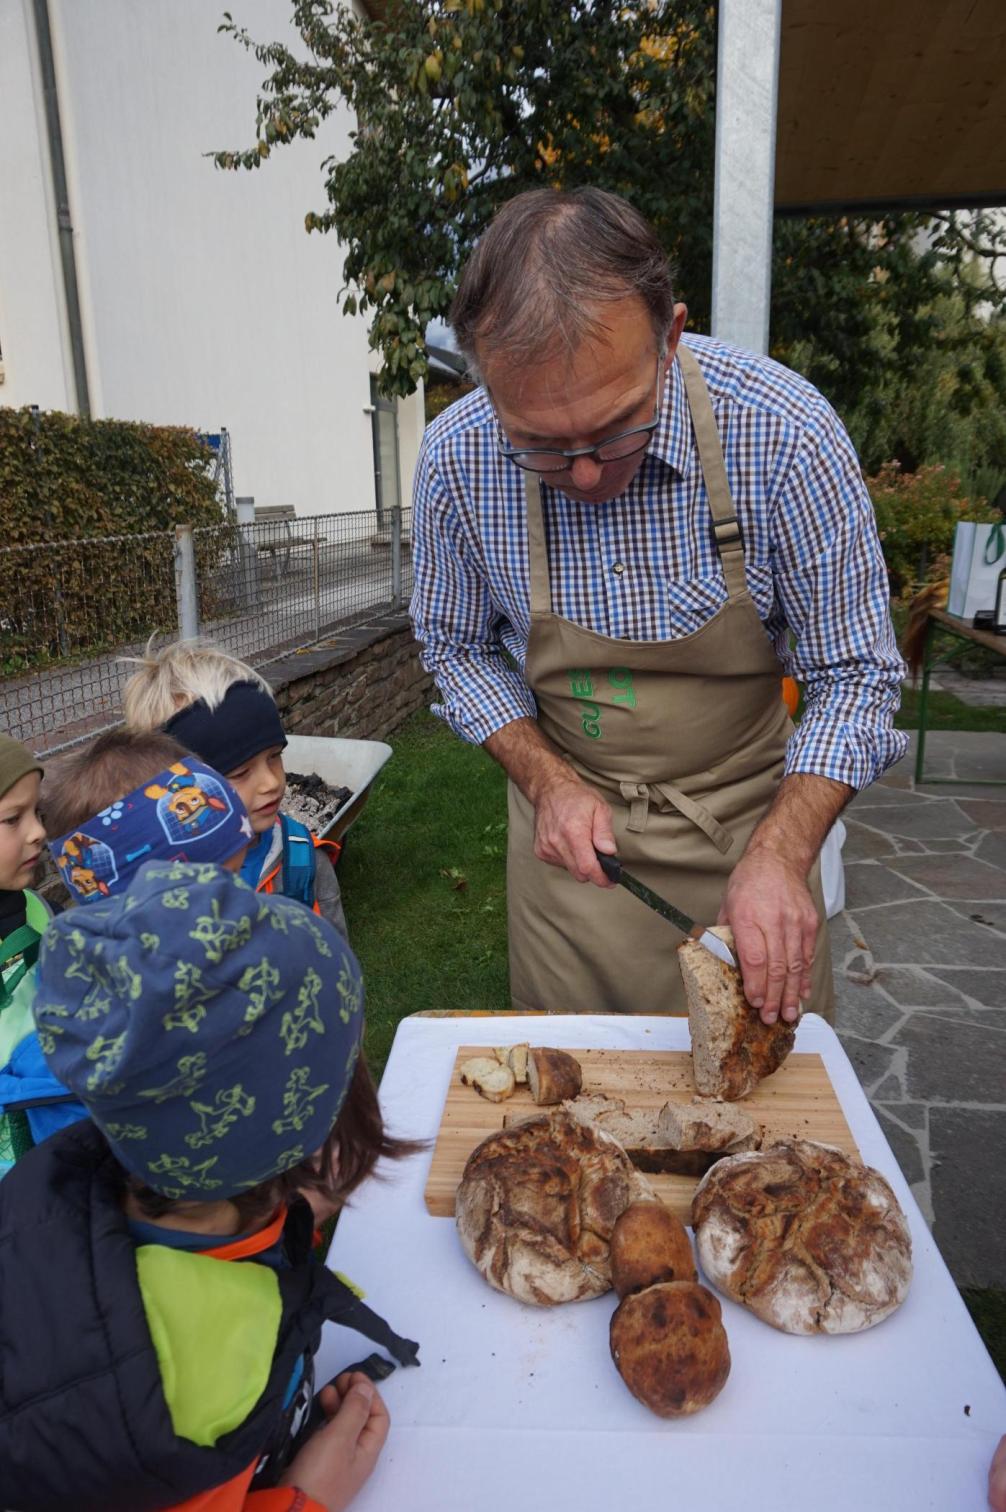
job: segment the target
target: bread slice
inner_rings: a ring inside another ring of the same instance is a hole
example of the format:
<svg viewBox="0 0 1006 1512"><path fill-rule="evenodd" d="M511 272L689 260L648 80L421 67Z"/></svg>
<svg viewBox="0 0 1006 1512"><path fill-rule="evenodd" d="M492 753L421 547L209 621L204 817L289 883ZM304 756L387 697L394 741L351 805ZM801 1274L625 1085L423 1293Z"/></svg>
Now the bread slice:
<svg viewBox="0 0 1006 1512"><path fill-rule="evenodd" d="M515 1078L509 1067L502 1065L493 1057L473 1057L461 1064L460 1071L461 1082L470 1086L490 1101L499 1102L509 1098L515 1090Z"/></svg>
<svg viewBox="0 0 1006 1512"><path fill-rule="evenodd" d="M509 1047L507 1061L518 1085L526 1085L528 1081L528 1066L529 1044L525 1042Z"/></svg>
<svg viewBox="0 0 1006 1512"><path fill-rule="evenodd" d="M725 964L697 941L691 939L678 947L678 958L687 997L695 1086L702 1095L733 1101L747 1096L760 1082L782 1065L794 1045L796 1026L779 1019L772 1025L765 1025L744 996L740 971ZM713 930L733 951L733 935L724 925Z"/></svg>
<svg viewBox="0 0 1006 1512"><path fill-rule="evenodd" d="M668 1102L661 1110L656 1124L659 1141L679 1150L721 1151L731 1153L759 1148L762 1140L761 1128L747 1112L730 1105L697 1098L687 1104Z"/></svg>

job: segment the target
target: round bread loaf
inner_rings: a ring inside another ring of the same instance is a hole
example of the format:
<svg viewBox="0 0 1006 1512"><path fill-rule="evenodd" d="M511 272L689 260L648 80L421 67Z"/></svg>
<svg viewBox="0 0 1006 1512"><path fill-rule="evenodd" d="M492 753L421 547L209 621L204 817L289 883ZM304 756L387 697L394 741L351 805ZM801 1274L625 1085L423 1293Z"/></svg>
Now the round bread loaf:
<svg viewBox="0 0 1006 1512"><path fill-rule="evenodd" d="M726 1157L713 1166L697 1187L692 1203L692 1221L702 1271L721 1291L779 1330L796 1334L857 1332L879 1323L897 1308L906 1296L912 1275L911 1240L907 1222L887 1181L875 1170L833 1148L808 1141L782 1141L765 1150Z"/></svg>
<svg viewBox="0 0 1006 1512"><path fill-rule="evenodd" d="M610 1257L612 1286L620 1298L665 1281L698 1281L691 1244L684 1226L672 1211L659 1202L633 1202L617 1219L611 1236Z"/></svg>
<svg viewBox="0 0 1006 1512"><path fill-rule="evenodd" d="M610 1320L610 1348L614 1362L632 1394L661 1417L681 1417L698 1411L714 1400L727 1380L730 1368L730 1354L718 1299L705 1287L694 1282L680 1281L659 1284L624 1298Z"/></svg>
<svg viewBox="0 0 1006 1512"><path fill-rule="evenodd" d="M465 1252L492 1286L526 1303L549 1305L599 1296L611 1287L609 1243L617 1217L634 1199L653 1199L652 1190L613 1138L557 1110L490 1135L469 1155L456 1196L456 1225Z"/></svg>

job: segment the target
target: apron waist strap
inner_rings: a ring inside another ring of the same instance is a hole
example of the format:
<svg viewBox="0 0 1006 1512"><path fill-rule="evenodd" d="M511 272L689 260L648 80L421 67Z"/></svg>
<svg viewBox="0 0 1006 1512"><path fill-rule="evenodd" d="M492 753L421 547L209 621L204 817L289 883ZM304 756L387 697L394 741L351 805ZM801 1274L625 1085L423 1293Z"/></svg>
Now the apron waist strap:
<svg viewBox="0 0 1006 1512"><path fill-rule="evenodd" d="M727 854L733 843L733 837L715 818L708 809L670 784L662 783L649 785L620 782L618 786L622 799L629 807L628 830L639 833L645 830L650 802L658 803L661 809L674 808L704 833L721 854Z"/></svg>

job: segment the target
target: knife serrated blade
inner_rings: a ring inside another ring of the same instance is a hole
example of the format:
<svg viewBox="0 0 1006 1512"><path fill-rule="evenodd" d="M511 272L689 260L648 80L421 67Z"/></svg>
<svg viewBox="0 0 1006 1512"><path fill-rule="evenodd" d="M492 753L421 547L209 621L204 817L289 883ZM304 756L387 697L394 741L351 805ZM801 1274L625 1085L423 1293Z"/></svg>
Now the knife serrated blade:
<svg viewBox="0 0 1006 1512"><path fill-rule="evenodd" d="M624 869L618 858L595 850L595 854L604 873L612 881L624 887L662 917L675 925L682 933L696 940L712 953L732 968L736 968L737 963L728 946L710 930L702 926Z"/></svg>

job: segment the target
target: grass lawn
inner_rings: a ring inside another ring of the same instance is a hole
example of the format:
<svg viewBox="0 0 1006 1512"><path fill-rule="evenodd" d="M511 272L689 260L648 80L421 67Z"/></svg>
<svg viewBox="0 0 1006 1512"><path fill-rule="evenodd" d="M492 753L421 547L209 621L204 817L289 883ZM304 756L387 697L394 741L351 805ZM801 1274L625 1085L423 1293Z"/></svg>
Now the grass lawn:
<svg viewBox="0 0 1006 1512"><path fill-rule="evenodd" d="M382 1070L399 1020L408 1013L430 1009L507 1009L509 1005L506 935L505 863L506 849L506 784L502 771L481 750L464 744L432 715L415 715L392 738L394 753L349 835L339 872L352 940L363 966L367 995L367 1053L376 1075Z"/></svg>
<svg viewBox="0 0 1006 1512"><path fill-rule="evenodd" d="M415 715L391 738L395 754L377 780L364 811L351 830L339 871L352 940L363 967L367 991L367 1053L376 1076L383 1070L397 1024L406 1014L427 1009L505 1010L509 1007L505 899L506 810L505 779L496 765L478 749L465 745L430 714ZM1006 1379L1006 1290L966 1290L963 1297L1001 1373ZM935 696L969 716L994 713L999 724L935 724L933 728L1004 728L1003 711L971 709L945 694Z"/></svg>
<svg viewBox="0 0 1006 1512"><path fill-rule="evenodd" d="M1006 732L1006 707L970 706L947 692L930 690L928 697L927 731L945 730ZM903 688L901 709L895 719L895 724L899 729L910 730L918 728L919 693L917 689Z"/></svg>

